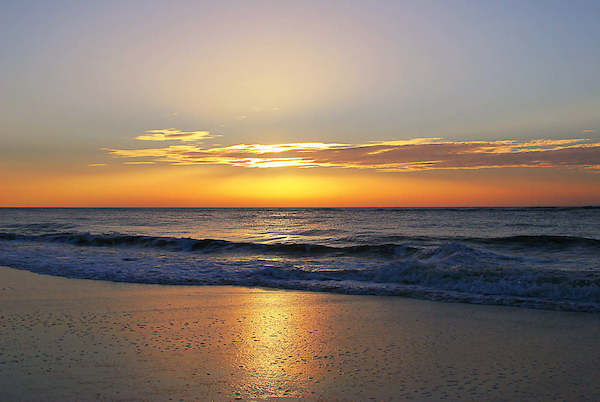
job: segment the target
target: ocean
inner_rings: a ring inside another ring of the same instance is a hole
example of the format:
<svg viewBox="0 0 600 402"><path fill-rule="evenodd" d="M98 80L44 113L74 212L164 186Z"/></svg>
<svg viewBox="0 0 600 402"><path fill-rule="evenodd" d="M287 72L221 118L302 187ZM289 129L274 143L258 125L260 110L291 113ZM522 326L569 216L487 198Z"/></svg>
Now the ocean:
<svg viewBox="0 0 600 402"><path fill-rule="evenodd" d="M178 285L235 285L368 295L400 296L440 301L503 305L573 311L600 312L600 207L516 207L512 208L140 208L0 208L0 265L46 274L75 278L124 282Z"/></svg>

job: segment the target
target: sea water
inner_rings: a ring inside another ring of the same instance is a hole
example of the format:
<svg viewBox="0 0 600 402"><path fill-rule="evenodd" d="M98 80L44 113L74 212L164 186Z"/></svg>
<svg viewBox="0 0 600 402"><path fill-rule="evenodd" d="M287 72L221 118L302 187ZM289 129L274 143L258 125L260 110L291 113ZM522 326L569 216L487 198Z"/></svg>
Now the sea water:
<svg viewBox="0 0 600 402"><path fill-rule="evenodd" d="M341 293L402 296L444 301L520 306L577 311L600 311L600 207L556 207L552 208L264 208L164 209L142 208L0 208L0 265L65 277L140 283L200 285L240 285Z"/></svg>

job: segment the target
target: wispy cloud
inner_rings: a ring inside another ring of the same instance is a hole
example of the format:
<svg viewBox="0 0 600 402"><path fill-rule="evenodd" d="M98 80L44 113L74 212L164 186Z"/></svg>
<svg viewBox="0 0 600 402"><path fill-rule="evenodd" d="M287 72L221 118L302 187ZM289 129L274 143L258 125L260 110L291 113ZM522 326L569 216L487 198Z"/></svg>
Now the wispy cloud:
<svg viewBox="0 0 600 402"><path fill-rule="evenodd" d="M593 129L586 129L582 130L583 133L587 133L588 134L592 133L592 134L597 132L597 130Z"/></svg>
<svg viewBox="0 0 600 402"><path fill-rule="evenodd" d="M325 143L318 142L269 144L241 144L225 147L210 147L204 148L198 145L173 145L168 147L144 149L107 149L112 155L127 158L145 158L153 161L177 165L227 165L253 168L296 167L304 168L321 167L353 168L400 172L439 169L469 169L515 167L540 167L573 166L596 169L600 158L600 143L587 139L542 139L526 141L507 140L497 141L465 141L461 142L445 141L439 138L418 138L413 140L372 142L361 144Z"/></svg>
<svg viewBox="0 0 600 402"><path fill-rule="evenodd" d="M136 139L150 141L182 141L186 142L191 141L198 141L213 138L219 135L213 135L207 131L182 131L173 128L169 129L151 130L146 131L144 135L137 136Z"/></svg>
<svg viewBox="0 0 600 402"><path fill-rule="evenodd" d="M99 167L106 166L106 164L102 163L93 163L86 165L89 167Z"/></svg>

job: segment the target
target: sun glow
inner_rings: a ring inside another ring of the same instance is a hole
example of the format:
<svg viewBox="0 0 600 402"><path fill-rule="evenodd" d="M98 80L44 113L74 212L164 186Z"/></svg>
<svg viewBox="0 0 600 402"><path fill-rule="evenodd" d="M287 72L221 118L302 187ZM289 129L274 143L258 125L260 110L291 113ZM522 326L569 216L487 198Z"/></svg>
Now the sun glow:
<svg viewBox="0 0 600 402"><path fill-rule="evenodd" d="M328 177L319 177L283 174L278 176L251 176L243 175L230 178L225 180L221 183L220 188L226 198L233 199L242 197L254 203L271 204L278 204L283 203L289 205L311 202L324 198L333 199L344 194L343 184Z"/></svg>

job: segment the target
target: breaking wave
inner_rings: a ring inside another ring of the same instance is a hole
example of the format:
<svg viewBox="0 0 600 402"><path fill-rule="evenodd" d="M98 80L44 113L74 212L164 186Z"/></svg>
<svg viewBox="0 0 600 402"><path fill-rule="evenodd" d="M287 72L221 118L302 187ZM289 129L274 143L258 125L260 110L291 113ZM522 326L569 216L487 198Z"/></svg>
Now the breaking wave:
<svg viewBox="0 0 600 402"><path fill-rule="evenodd" d="M14 233L0 232L0 240L21 240L28 241L65 243L79 246L102 247L139 247L203 253L252 252L298 255L353 255L362 254L376 256L394 256L419 251L419 247L410 245L424 243L433 244L458 242L475 245L508 246L517 248L558 249L579 248L584 247L600 253L600 240L591 238L568 236L550 236L546 235L530 236L515 236L488 238L446 237L428 237L386 236L373 239L382 242L375 244L364 244L340 247L307 243L267 243L237 242L215 239L200 239L122 234L118 233L98 234L71 232L61 232L39 235L26 235ZM349 241L356 239L344 238Z"/></svg>
<svg viewBox="0 0 600 402"><path fill-rule="evenodd" d="M261 286L354 294L395 295L437 300L518 306L564 310L600 312L600 239L568 236L515 236L491 238L386 236L379 238L383 243L337 246L307 243L259 243L222 240L133 235L118 233L95 234L74 232L59 232L37 235L2 232L0 236L0 265L67 277L143 283L190 285L224 285Z"/></svg>

